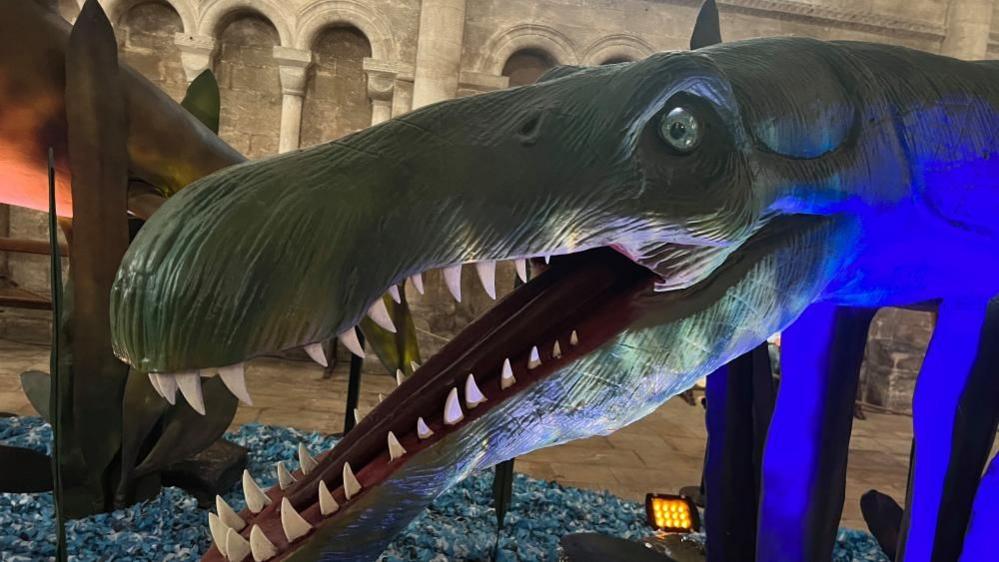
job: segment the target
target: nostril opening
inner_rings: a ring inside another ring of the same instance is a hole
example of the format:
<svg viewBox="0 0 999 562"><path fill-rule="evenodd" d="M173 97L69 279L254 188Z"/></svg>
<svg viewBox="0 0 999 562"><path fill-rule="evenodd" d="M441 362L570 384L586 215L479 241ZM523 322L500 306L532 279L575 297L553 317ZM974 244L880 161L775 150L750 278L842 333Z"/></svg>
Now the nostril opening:
<svg viewBox="0 0 999 562"><path fill-rule="evenodd" d="M530 145L535 143L540 133L540 126L541 118L540 114L536 114L529 117L520 127L517 134L521 143L525 145Z"/></svg>

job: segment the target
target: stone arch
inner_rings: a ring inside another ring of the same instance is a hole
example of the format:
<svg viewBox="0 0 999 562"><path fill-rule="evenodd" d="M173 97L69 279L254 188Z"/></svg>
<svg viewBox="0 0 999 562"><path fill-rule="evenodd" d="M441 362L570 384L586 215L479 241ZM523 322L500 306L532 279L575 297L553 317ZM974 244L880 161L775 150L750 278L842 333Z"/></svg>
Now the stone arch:
<svg viewBox="0 0 999 562"><path fill-rule="evenodd" d="M287 47L292 46L292 34L289 26L292 16L286 12L285 3L272 0L217 0L206 4L203 9L202 17L198 25L197 34L215 38L224 26L235 17L242 13L254 13L269 21L277 32L279 39L279 45Z"/></svg>
<svg viewBox="0 0 999 562"><path fill-rule="evenodd" d="M574 44L567 36L551 27L537 24L520 24L493 35L485 44L482 50L483 54L474 65L475 71L493 75L499 75L508 59L518 51L531 50L545 53L558 65L571 65L578 64L578 58Z"/></svg>
<svg viewBox="0 0 999 562"><path fill-rule="evenodd" d="M372 118L372 102L368 94L368 79L363 67L363 61L372 55L372 45L363 31L351 25L328 25L316 34L307 49L312 52L313 62L308 71L304 94L300 146L306 147L329 141L357 131L370 126Z"/></svg>
<svg viewBox="0 0 999 562"><path fill-rule="evenodd" d="M101 0L100 3L112 24L117 27L121 18L132 8L141 4L154 3L166 5L172 8L179 16L182 24L184 33L192 33L196 26L196 16L197 10L194 4L194 0Z"/></svg>
<svg viewBox="0 0 999 562"><path fill-rule="evenodd" d="M509 78L509 86L520 86L535 83L539 77L558 64L547 51L531 48L515 51L505 62L501 74Z"/></svg>
<svg viewBox="0 0 999 562"><path fill-rule="evenodd" d="M609 61L636 61L647 57L656 51L652 46L642 39L636 36L623 34L617 34L605 37L593 43L585 52L582 59L584 65L593 66L605 64Z"/></svg>
<svg viewBox="0 0 999 562"><path fill-rule="evenodd" d="M187 83L179 48L175 41L175 36L183 31L183 22L178 12L167 2L160 0L132 2L130 6L122 6L120 14L114 26L121 60L155 84L175 99L181 99L186 91Z"/></svg>
<svg viewBox="0 0 999 562"><path fill-rule="evenodd" d="M239 10L220 20L216 40L217 47L214 68L219 84L221 103L219 135L238 150L252 158L276 153L279 148L279 136L282 105L282 88L278 61L274 56L274 48L280 44L279 32L265 16L255 11Z"/></svg>
<svg viewBox="0 0 999 562"><path fill-rule="evenodd" d="M331 27L353 27L360 31L367 39L371 46L372 58L379 60L400 61L399 46L387 18L379 12L364 3L354 0L327 0L312 4L298 14L298 23L293 41L293 47L303 50L309 50L319 35L325 30Z"/></svg>

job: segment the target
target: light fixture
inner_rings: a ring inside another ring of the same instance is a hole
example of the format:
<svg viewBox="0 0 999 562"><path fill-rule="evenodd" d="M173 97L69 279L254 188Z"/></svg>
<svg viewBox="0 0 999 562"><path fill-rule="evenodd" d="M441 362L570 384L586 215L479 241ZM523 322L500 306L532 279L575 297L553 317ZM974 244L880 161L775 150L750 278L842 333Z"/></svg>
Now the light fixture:
<svg viewBox="0 0 999 562"><path fill-rule="evenodd" d="M681 495L659 494L649 493L646 496L646 506L647 520L650 526L666 532L684 533L697 532L700 528L700 519L698 511L692 499Z"/></svg>

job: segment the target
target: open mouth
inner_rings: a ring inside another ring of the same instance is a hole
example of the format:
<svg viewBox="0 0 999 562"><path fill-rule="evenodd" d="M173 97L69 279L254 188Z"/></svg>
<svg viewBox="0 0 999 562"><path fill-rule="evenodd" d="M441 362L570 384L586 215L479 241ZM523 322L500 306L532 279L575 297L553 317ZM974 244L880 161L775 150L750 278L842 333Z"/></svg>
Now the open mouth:
<svg viewBox="0 0 999 562"><path fill-rule="evenodd" d="M407 459L579 358L595 350L626 328L641 312L633 305L636 297L652 289L658 276L611 249L603 248L555 258L548 269L511 293L460 333L403 382L332 449L313 458L300 448L300 468L290 473L282 464L277 468L279 484L263 492L246 472L242 485L247 508L239 514L221 502L218 517L212 516L211 529L215 543L203 560L282 560L298 542L306 540L320 527L334 521L340 511L403 466Z"/></svg>

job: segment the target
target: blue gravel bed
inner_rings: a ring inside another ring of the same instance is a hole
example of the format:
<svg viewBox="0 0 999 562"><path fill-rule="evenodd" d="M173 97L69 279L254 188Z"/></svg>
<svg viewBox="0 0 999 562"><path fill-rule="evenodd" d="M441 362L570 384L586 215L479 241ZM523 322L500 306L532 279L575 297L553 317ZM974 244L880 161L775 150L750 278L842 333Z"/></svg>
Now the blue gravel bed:
<svg viewBox="0 0 999 562"><path fill-rule="evenodd" d="M644 507L639 503L623 500L611 494L583 490L516 475L514 497L501 542L500 561L532 561L555 560L559 538L570 532L593 531L626 538L638 538L651 534L644 521ZM194 499L178 488L167 488L155 499L129 508L70 522L67 529L72 561L118 560L141 561L195 560L210 545L206 512L198 508ZM492 473L474 475L441 496L391 544L382 557L385 562L445 560L489 560L495 538L495 516L491 506ZM24 562L47 559L54 555L53 508L51 494L0 494L0 559L6 562ZM336 440L328 436L281 427L247 424L227 438L250 449L249 468L263 486L274 484L273 464L280 460L290 461L289 466L297 466L296 446L301 440L314 452L331 448ZM50 428L38 418L0 418L0 443L47 451L51 438ZM839 535L834 562L887 562L871 536L865 532L843 529ZM238 484L224 497L237 511L244 506Z"/></svg>

